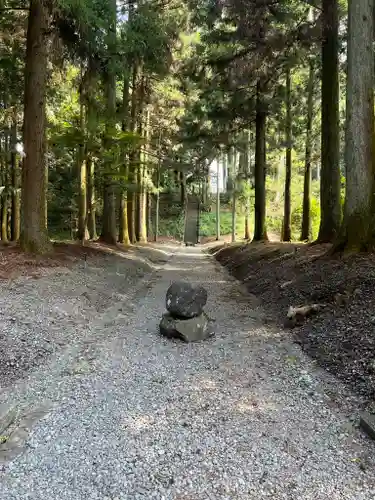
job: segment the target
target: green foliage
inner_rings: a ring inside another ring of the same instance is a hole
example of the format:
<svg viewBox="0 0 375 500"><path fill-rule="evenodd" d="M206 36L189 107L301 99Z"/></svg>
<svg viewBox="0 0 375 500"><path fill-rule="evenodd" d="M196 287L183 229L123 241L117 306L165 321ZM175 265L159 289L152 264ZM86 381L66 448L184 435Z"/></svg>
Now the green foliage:
<svg viewBox="0 0 375 500"><path fill-rule="evenodd" d="M201 213L200 222L200 235L203 237L211 237L216 235L216 213L214 209L212 212ZM222 236L230 235L232 232L232 215L231 211L227 209L223 209L220 213L220 232ZM236 215L236 233L238 238L244 238L244 215L239 211Z"/></svg>
<svg viewBox="0 0 375 500"><path fill-rule="evenodd" d="M180 208L179 215L172 217L161 217L159 221L159 231L161 235L173 238L179 240L183 240L184 234L184 226L185 218Z"/></svg>
<svg viewBox="0 0 375 500"><path fill-rule="evenodd" d="M320 205L319 201L315 197L311 197L310 213L311 221L311 225L312 239L315 240L318 236L320 221ZM303 213L302 206L296 206L292 211L291 218L292 232L292 236L293 240L297 240L300 238L302 223L302 215Z"/></svg>
<svg viewBox="0 0 375 500"><path fill-rule="evenodd" d="M170 44L173 39L173 34L159 11L153 8L152 4L141 4L138 9L132 12L129 21L123 27L122 39L123 43L123 54L126 61L134 61L145 64L146 68L158 73L162 73L166 72L171 61L171 48Z"/></svg>

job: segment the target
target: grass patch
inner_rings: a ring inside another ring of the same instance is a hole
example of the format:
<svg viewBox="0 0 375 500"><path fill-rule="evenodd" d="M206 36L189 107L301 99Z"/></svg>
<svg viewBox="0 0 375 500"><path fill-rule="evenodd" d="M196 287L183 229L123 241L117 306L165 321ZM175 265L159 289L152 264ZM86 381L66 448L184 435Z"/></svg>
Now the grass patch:
<svg viewBox="0 0 375 500"><path fill-rule="evenodd" d="M204 237L208 237L216 235L216 211L212 212L205 212L201 214L200 223L200 236ZM222 210L220 213L220 232L223 236L231 234L232 230L232 213L227 210ZM236 218L236 234L238 238L244 237L245 229L245 216L241 213L237 213ZM249 228L252 230L252 227Z"/></svg>

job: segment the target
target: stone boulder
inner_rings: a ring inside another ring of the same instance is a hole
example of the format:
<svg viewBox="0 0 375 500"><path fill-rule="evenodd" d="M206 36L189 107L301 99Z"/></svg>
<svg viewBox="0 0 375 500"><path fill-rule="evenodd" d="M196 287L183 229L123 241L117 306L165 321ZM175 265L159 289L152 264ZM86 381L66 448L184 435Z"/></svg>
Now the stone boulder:
<svg viewBox="0 0 375 500"><path fill-rule="evenodd" d="M161 335L162 335L168 338L178 338L188 343L207 339L215 335L209 319L204 312L201 315L186 319L181 319L173 317L170 312L163 314L162 319L159 326Z"/></svg>
<svg viewBox="0 0 375 500"><path fill-rule="evenodd" d="M166 294L166 307L173 317L178 318L193 318L201 315L206 304L207 300L207 292L204 287L200 285L196 285L186 282L174 282L169 287Z"/></svg>

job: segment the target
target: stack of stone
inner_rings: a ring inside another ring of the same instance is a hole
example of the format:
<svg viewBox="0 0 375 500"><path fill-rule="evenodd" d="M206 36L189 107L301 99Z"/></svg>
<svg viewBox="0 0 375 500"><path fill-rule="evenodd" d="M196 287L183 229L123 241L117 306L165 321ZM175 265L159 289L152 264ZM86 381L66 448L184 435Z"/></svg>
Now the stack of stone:
<svg viewBox="0 0 375 500"><path fill-rule="evenodd" d="M205 313L203 309L207 301L207 292L204 287L200 285L196 285L186 282L173 282L167 291L166 298L166 307L168 312L163 314L159 327L162 335L168 338L179 338L187 342L193 342L206 339L215 335L211 326L211 321Z"/></svg>

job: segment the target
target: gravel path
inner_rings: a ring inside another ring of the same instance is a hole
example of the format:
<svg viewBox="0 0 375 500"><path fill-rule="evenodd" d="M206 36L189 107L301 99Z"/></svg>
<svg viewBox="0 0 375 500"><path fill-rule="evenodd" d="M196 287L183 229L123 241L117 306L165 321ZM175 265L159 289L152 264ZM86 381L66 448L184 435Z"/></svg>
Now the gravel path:
<svg viewBox="0 0 375 500"><path fill-rule="evenodd" d="M46 368L33 372L27 380L1 394L0 401L19 410L13 414L12 433L0 452L2 460L0 498L5 500L104 500L147 499L184 500L225 499L366 500L375 499L375 445L360 433L355 424L358 401L328 374L319 370L290 340L287 333L276 331L264 322L264 315L256 300L245 296L242 287L228 276L218 263L195 248L174 248L163 266L157 267L140 282L121 313L124 300L117 299L105 310L88 319L78 340L54 357ZM187 345L160 338L157 334L157 325L164 306L165 292L171 280L185 278L205 284L209 292L208 314L216 319L216 338L204 343Z"/></svg>

